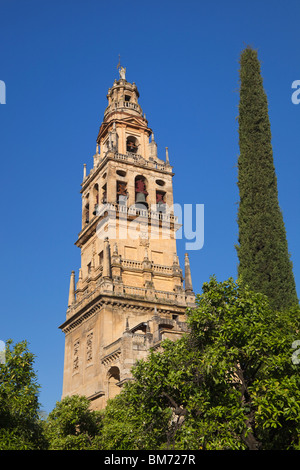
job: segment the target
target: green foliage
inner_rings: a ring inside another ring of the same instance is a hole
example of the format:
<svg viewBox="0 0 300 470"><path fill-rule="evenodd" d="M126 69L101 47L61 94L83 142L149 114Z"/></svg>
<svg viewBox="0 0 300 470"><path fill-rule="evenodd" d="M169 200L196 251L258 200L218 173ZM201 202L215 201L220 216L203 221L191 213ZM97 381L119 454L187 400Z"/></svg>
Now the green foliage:
<svg viewBox="0 0 300 470"><path fill-rule="evenodd" d="M104 449L157 449L164 448L172 441L172 436L185 412L184 408L180 408L181 403L185 403L189 394L189 390L192 386L189 379L193 376L193 363L183 342L174 343L170 341L165 341L161 352L152 352L146 361L139 361L133 371L134 381L127 384L124 391L107 405L104 418L102 436ZM185 363L185 368L181 367L183 359ZM194 379L197 383L196 374ZM176 399L179 404L177 408Z"/></svg>
<svg viewBox="0 0 300 470"><path fill-rule="evenodd" d="M9 341L6 350L6 362L0 366L0 449L4 449L103 450L161 450L165 449L188 450L242 450L250 449L277 450L300 449L300 365L291 359L294 352L292 344L299 339L300 323L300 307L295 306L279 312L272 308L267 297L260 293L253 293L244 282L231 279L220 283L214 277L203 285L203 293L197 296L196 307L186 312L190 332L175 342L166 339L158 350L152 350L146 360L139 361L133 369L133 380L127 383L121 393L108 403L106 409L100 412L91 410L89 401L86 397L75 395L59 401L44 423L39 420L38 387L33 369L34 357L28 350L26 342L20 343L11 351Z"/></svg>
<svg viewBox="0 0 300 470"><path fill-rule="evenodd" d="M252 292L242 283L235 283L232 279L220 284L213 278L203 285L203 295L197 297L197 308L188 312L188 322L192 332L176 342L164 341L160 351L153 351L146 360L139 361L133 371L134 379L118 397L108 403L103 421L101 447L107 449L181 449L190 450L205 449L209 450L224 449L297 449L299 445L300 419L300 392L299 365L293 365L291 344L297 339L300 323L300 312L298 306L279 313L271 309L267 297L261 294Z"/></svg>
<svg viewBox="0 0 300 470"><path fill-rule="evenodd" d="M277 312L272 309L267 298L261 294L252 292L242 282L236 283L231 280L219 284L214 278L203 286L203 295L198 297L198 308L190 313L189 321L199 349L203 351L204 361L209 367L209 376L218 384L222 383L223 393L237 393L236 407L243 411L245 427L239 439L249 448L278 449L294 448L298 443L300 428L300 385L299 366L294 364L291 359L292 353L291 345L299 333L300 321L300 307L293 307L285 311Z"/></svg>
<svg viewBox="0 0 300 470"><path fill-rule="evenodd" d="M45 428L45 434L48 441L50 450L90 450L98 448L98 441L102 426L101 413L90 409L90 402L85 396L74 395L69 397L65 397L62 401L57 403L53 411L49 414Z"/></svg>
<svg viewBox="0 0 300 470"><path fill-rule="evenodd" d="M46 445L43 436L42 426L39 416L39 408L38 395L39 387L33 367L35 356L28 350L26 341L17 343L11 351L12 340L6 342L5 362L0 365L0 450L7 450L15 449L24 450L41 449Z"/></svg>
<svg viewBox="0 0 300 470"><path fill-rule="evenodd" d="M283 219L278 201L277 180L274 166L267 98L263 86L259 62L256 51L248 47L241 53L240 64L239 140L240 154L238 161L238 184L240 196L240 201L238 214L239 236L239 244L237 248L239 263L239 274L254 292L261 292L268 296L274 309L282 309L298 303L296 290Z"/></svg>

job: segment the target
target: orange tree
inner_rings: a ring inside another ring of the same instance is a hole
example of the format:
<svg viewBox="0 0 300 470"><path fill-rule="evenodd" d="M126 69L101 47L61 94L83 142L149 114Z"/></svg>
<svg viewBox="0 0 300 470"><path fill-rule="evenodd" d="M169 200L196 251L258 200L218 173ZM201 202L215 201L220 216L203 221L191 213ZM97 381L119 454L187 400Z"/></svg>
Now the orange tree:
<svg viewBox="0 0 300 470"><path fill-rule="evenodd" d="M266 296L251 292L247 286L232 279L219 283L212 277L209 282L204 284L202 295L198 295L196 308L188 312L189 334L175 342L165 341L158 352L152 351L147 360L139 361L133 370L133 381L126 386L124 391L106 406L101 435L101 447L105 449L184 449L188 450L203 449L299 449L300 419L300 366L296 352L291 347L299 337L300 313L298 306L279 312L272 309Z"/></svg>
<svg viewBox="0 0 300 470"><path fill-rule="evenodd" d="M28 350L28 346L26 341L19 342L12 347L12 341L8 340L6 344L5 358L0 365L0 450L26 450L43 449L47 445L44 437L42 421L40 419L40 405L38 400L39 386L34 368L34 364L35 356Z"/></svg>
<svg viewBox="0 0 300 470"><path fill-rule="evenodd" d="M101 432L101 412L90 409L90 401L84 396L75 395L68 396L56 404L56 405L49 415L45 424L45 435L48 442L48 448L51 450L92 450L98 447L97 441Z"/></svg>

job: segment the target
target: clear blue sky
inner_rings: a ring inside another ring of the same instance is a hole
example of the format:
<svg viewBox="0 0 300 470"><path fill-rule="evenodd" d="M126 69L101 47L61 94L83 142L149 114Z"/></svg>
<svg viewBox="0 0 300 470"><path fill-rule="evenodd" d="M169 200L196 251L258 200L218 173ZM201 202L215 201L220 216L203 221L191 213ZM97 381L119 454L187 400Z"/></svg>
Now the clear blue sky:
<svg viewBox="0 0 300 470"><path fill-rule="evenodd" d="M190 252L194 290L200 293L202 284L214 273L220 281L237 274L237 259L234 246L237 241L238 228L236 224L238 195L237 182L238 129L237 124L239 54L248 43L258 49L269 106L280 205L283 213L299 296L300 292L299 227L300 179L300 105L291 104L292 82L300 79L299 34L300 0L208 1L194 0L127 1L77 0L0 0L0 79L6 83L6 105L0 105L1 205L1 309L0 340L28 340L30 349L36 356L36 370L41 389L40 399L43 409L49 413L61 397L64 351L64 334L57 328L65 319L70 273L73 268L78 273L81 252L74 245L81 223L80 187L83 163L91 167L96 138L106 104L106 92L117 76L118 53L127 69L127 80L136 82L140 92L140 103L155 134L160 157L164 158L166 145L175 171L174 184L175 203L205 204L205 241L203 249ZM177 242L180 260L183 267L185 239Z"/></svg>

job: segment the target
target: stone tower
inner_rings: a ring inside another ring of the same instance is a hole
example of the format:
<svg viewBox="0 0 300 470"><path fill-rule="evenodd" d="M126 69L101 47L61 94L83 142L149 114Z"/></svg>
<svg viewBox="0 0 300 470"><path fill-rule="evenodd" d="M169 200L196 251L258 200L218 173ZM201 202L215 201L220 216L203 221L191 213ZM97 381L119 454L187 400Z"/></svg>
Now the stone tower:
<svg viewBox="0 0 300 470"><path fill-rule="evenodd" d="M124 68L120 67L119 78L107 92L108 105L98 134L92 170L87 174L85 164L81 187L82 201L82 228L75 243L81 249L81 263L77 283L75 283L75 271L71 273L68 308L65 321L60 327L65 334L65 355L63 385L63 395L81 394L90 398L93 409L102 409L108 399L114 397L126 381L131 379L131 369L136 360L146 357L150 347L158 347L164 338L177 339L186 329L185 316L186 308L195 304L188 256L185 257L185 287L177 255L175 234L179 227L173 211L172 167L169 162L168 149L165 160L158 158L157 147L153 134L138 102L139 94L136 84L126 81Z"/></svg>

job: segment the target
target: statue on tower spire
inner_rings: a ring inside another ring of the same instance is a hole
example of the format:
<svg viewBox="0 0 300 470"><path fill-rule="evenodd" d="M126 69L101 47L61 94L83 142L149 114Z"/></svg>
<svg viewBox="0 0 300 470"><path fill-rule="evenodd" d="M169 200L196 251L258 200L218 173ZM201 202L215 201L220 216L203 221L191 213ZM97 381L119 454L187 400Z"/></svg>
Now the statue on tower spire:
<svg viewBox="0 0 300 470"><path fill-rule="evenodd" d="M120 53L119 56L119 61L117 67L118 71L119 69L119 73L120 79L122 79L126 80L125 73L126 75L126 68L122 67L120 61Z"/></svg>
<svg viewBox="0 0 300 470"><path fill-rule="evenodd" d="M119 69L119 73L120 79L122 79L126 80L125 73L126 75L126 68L125 68L121 66Z"/></svg>

